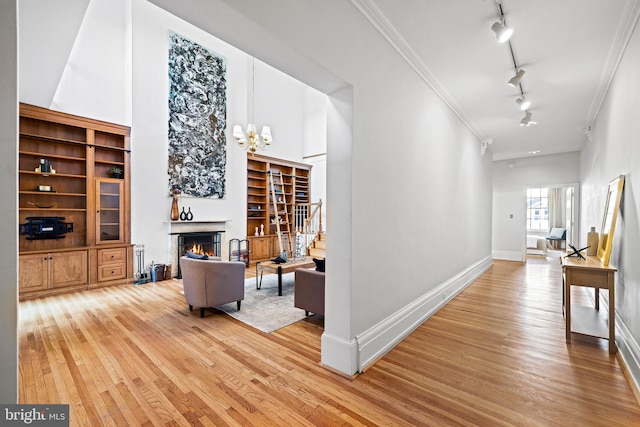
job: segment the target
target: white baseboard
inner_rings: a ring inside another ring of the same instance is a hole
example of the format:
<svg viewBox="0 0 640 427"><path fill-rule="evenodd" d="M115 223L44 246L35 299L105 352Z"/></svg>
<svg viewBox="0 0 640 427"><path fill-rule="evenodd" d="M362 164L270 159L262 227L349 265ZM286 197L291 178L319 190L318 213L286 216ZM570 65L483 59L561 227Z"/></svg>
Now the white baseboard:
<svg viewBox="0 0 640 427"><path fill-rule="evenodd" d="M493 250L492 255L494 260L500 260L511 261L526 262L526 254L521 252L513 251L505 251Z"/></svg>
<svg viewBox="0 0 640 427"><path fill-rule="evenodd" d="M635 385L636 390L640 392L640 346L616 312L616 344L618 348L619 355L625 365L625 367Z"/></svg>
<svg viewBox="0 0 640 427"><path fill-rule="evenodd" d="M618 349L618 355L625 368L634 384L636 391L640 391L640 346L626 326L622 319L618 314L616 309L615 318L615 329L616 345ZM600 293L602 300L601 304L607 309L609 305L608 295L605 293ZM595 303L593 293L588 293L592 303Z"/></svg>
<svg viewBox="0 0 640 427"><path fill-rule="evenodd" d="M348 341L324 332L321 337L321 363L326 366L351 376L357 372L357 346L355 340Z"/></svg>
<svg viewBox="0 0 640 427"><path fill-rule="evenodd" d="M468 286L492 265L492 258L489 256L470 266L466 269L413 302L356 337L357 368L360 373L368 366L388 352L425 321Z"/></svg>

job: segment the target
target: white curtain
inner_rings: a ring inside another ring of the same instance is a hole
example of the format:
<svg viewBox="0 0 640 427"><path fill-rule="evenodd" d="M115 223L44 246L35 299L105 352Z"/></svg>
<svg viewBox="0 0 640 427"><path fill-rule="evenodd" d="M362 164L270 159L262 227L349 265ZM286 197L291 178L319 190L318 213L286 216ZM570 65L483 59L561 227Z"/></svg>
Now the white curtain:
<svg viewBox="0 0 640 427"><path fill-rule="evenodd" d="M557 227L560 228L564 227L564 220L563 216L564 207L562 203L562 188L550 188L548 193L549 211L549 224L550 230Z"/></svg>

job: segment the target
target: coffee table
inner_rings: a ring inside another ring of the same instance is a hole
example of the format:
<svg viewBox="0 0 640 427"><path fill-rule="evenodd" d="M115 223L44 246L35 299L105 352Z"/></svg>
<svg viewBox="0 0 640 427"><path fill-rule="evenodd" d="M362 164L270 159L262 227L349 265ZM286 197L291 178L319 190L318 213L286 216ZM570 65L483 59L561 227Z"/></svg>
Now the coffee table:
<svg viewBox="0 0 640 427"><path fill-rule="evenodd" d="M314 260L300 260L278 264L271 261L263 262L256 262L256 289L261 289L263 271L278 273L278 295L282 297L282 274L293 272L298 268L306 268L315 266Z"/></svg>

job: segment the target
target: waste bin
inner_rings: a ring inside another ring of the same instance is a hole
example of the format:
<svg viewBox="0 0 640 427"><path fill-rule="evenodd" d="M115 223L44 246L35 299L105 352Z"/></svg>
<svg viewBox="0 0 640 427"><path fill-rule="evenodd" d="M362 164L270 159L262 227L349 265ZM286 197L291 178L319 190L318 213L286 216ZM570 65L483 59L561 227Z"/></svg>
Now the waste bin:
<svg viewBox="0 0 640 427"><path fill-rule="evenodd" d="M156 282L164 280L165 265L163 264L155 264L151 265L151 278L152 282Z"/></svg>

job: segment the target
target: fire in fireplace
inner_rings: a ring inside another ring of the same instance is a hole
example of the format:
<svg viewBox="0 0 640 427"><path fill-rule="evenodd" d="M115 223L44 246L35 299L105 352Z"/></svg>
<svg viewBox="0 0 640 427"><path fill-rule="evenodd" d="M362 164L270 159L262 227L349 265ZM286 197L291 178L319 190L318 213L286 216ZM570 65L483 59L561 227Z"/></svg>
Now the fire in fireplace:
<svg viewBox="0 0 640 427"><path fill-rule="evenodd" d="M217 256L219 257L221 253L221 232L217 232L200 232L180 233L178 236L177 256L178 254L178 278L181 278L181 273L179 263L180 257L186 255L187 251L189 251L200 255Z"/></svg>

